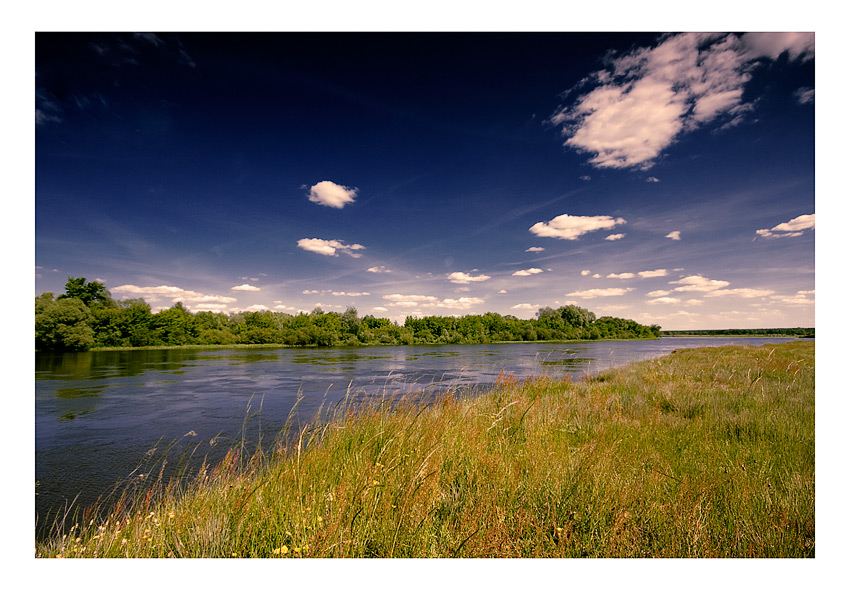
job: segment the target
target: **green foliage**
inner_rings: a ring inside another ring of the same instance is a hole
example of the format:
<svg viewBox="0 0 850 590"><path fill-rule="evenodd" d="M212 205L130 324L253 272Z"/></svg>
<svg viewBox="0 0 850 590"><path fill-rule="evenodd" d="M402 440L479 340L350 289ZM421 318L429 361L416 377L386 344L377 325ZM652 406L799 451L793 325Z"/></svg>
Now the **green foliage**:
<svg viewBox="0 0 850 590"><path fill-rule="evenodd" d="M36 350L54 350L65 351L86 350L94 344L93 316L91 311L78 298L63 298L53 301L52 294L47 293L36 299L35 332L35 344Z"/></svg>
<svg viewBox="0 0 850 590"><path fill-rule="evenodd" d="M274 344L296 346L338 346L485 343L493 342L617 338L657 338L661 328L644 326L633 321L607 317L597 319L594 313L577 306L539 309L536 319L524 320L491 312L482 315L407 317L403 327L387 319L370 315L360 318L355 307L348 307L344 313L325 312L318 306L308 314L302 313L295 315L272 311L244 312L229 314L206 312L191 313L180 301L170 308L152 313L150 306L143 299L112 300L108 290L100 282L88 282L83 278L69 278L65 293L53 301L53 295L47 292L36 299L37 350L79 350L91 347L120 347L248 344ZM64 315L57 312L57 302L63 302Z"/></svg>

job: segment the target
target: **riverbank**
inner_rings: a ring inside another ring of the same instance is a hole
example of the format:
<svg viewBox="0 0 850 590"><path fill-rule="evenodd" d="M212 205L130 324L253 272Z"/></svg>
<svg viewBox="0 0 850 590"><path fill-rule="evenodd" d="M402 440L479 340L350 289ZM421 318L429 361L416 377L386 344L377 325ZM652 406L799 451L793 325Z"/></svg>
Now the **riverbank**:
<svg viewBox="0 0 850 590"><path fill-rule="evenodd" d="M519 382L505 375L491 393L468 400L448 395L423 407L414 400L382 400L358 407L350 399L334 408L335 419L289 432L298 443L281 444L248 458L234 449L223 463L205 468L197 479L180 485L163 482L144 493L132 493L106 518L59 529L51 539L35 546L38 557L662 557L814 557L814 341L772 345L691 349L603 373L583 382L540 379Z"/></svg>

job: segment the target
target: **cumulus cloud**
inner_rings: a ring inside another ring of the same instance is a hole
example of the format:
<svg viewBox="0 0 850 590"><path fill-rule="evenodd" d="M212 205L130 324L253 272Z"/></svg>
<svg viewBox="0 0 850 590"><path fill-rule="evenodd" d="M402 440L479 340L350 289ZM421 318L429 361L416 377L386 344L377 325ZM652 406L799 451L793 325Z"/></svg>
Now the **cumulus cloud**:
<svg viewBox="0 0 850 590"><path fill-rule="evenodd" d="M525 252L541 252L545 250L545 248L541 247L531 247L527 249L526 248Z"/></svg>
<svg viewBox="0 0 850 590"><path fill-rule="evenodd" d="M670 294L670 291L662 290L657 290L647 293L647 297L651 297L655 298L662 297L666 296Z"/></svg>
<svg viewBox="0 0 850 590"><path fill-rule="evenodd" d="M781 223L770 229L760 229L756 231L757 236L765 238L794 237L803 235L805 229L814 229L815 225L815 214L801 215L787 222Z"/></svg>
<svg viewBox="0 0 850 590"><path fill-rule="evenodd" d="M153 302L159 301L164 298L174 301L178 301L209 304L212 303L232 303L237 301L235 298L227 296L203 294L195 291L187 290L177 287L164 285L151 287L143 287L127 284L129 285L122 285L109 289L113 293L125 293L135 296L141 296L147 300Z"/></svg>
<svg viewBox="0 0 850 590"><path fill-rule="evenodd" d="M315 238L304 238L297 241L298 247L304 250L327 256L338 256L337 252L341 252L358 259L362 255L356 252L366 248L359 244L347 245L338 240L327 240Z"/></svg>
<svg viewBox="0 0 850 590"><path fill-rule="evenodd" d="M358 191L358 188L351 188L334 183L330 181L322 181L309 188L308 199L312 202L325 206L341 209L347 204L354 202Z"/></svg>
<svg viewBox="0 0 850 590"><path fill-rule="evenodd" d="M590 275L592 271L588 270L582 270L580 274L582 275L580 276L586 276Z"/></svg>
<svg viewBox="0 0 850 590"><path fill-rule="evenodd" d="M475 297L470 298L466 297L462 297L457 299L447 298L441 300L434 296L420 295L416 295L390 294L392 295L384 295L383 299L389 301L388 306L393 307L426 307L456 309L467 309L475 305L484 303L483 299Z"/></svg>
<svg viewBox="0 0 850 590"><path fill-rule="evenodd" d="M391 271L385 268L387 267L384 266L375 266L367 269L367 272L374 273L390 273Z"/></svg>
<svg viewBox="0 0 850 590"><path fill-rule="evenodd" d="M348 292L332 291L331 294L335 296L341 296L354 297L367 296L371 294L368 292Z"/></svg>
<svg viewBox="0 0 850 590"><path fill-rule="evenodd" d="M619 233L617 234L612 234L606 237L605 240L610 241L614 241L619 240L625 237L625 234Z"/></svg>
<svg viewBox="0 0 850 590"><path fill-rule="evenodd" d="M668 273L666 269L657 269L652 271L641 271L637 274L642 278L651 278L658 277L667 276Z"/></svg>
<svg viewBox="0 0 850 590"><path fill-rule="evenodd" d="M678 231L672 231L665 236L665 237L675 241L677 241L681 240L681 235L680 237L681 232L677 230Z"/></svg>
<svg viewBox="0 0 850 590"><path fill-rule="evenodd" d="M239 285L237 286L231 287L231 290L244 291L260 291L261 289L255 286L246 283L246 284Z"/></svg>
<svg viewBox="0 0 850 590"><path fill-rule="evenodd" d="M537 268L528 268L530 269L519 270L513 273L512 272L512 276L529 276L540 273L545 272L541 269Z"/></svg>
<svg viewBox="0 0 850 590"><path fill-rule="evenodd" d="M609 216L575 216L564 214L554 218L548 222L538 222L528 230L537 236L569 240L575 240L587 233L602 229L611 229L620 224L625 224L626 220Z"/></svg>
<svg viewBox="0 0 850 590"><path fill-rule="evenodd" d="M708 292L724 288L730 284L726 281L709 279L698 275L692 275L676 281L670 281L670 284L677 284L681 286L675 288L674 291L681 292L687 292L691 291L698 292Z"/></svg>
<svg viewBox="0 0 850 590"><path fill-rule="evenodd" d="M647 301L647 304L653 305L658 304L675 304L680 303L680 299L673 297L661 297L653 299Z"/></svg>
<svg viewBox="0 0 850 590"><path fill-rule="evenodd" d="M492 277L484 274L473 276L467 273L459 272L454 272L448 275L450 282L458 284L467 284L471 282L480 282L488 280Z"/></svg>
<svg viewBox="0 0 850 590"><path fill-rule="evenodd" d="M515 305L514 305L509 309L526 310L536 310L540 308L540 306L527 303L523 303Z"/></svg>
<svg viewBox="0 0 850 590"><path fill-rule="evenodd" d="M600 297L622 296L629 292L635 290L632 288L608 288L604 289L592 289L572 292L565 295L568 296L574 296L588 299Z"/></svg>
<svg viewBox="0 0 850 590"><path fill-rule="evenodd" d="M634 278L636 274L628 272L624 272L626 273L618 273L620 274L610 273L610 274L606 276L606 278L623 279L627 279Z"/></svg>
<svg viewBox="0 0 850 590"><path fill-rule="evenodd" d="M814 56L814 35L798 33L765 33L745 34L686 33L665 35L656 47L643 47L610 59L607 69L593 73L579 84L577 97L572 104L561 107L548 121L560 127L567 147L590 154L590 163L599 168L651 168L660 154L681 135L721 118L734 125L753 107L743 100L745 87L751 78L751 70L756 60L776 59L786 51L790 59L808 60Z"/></svg>

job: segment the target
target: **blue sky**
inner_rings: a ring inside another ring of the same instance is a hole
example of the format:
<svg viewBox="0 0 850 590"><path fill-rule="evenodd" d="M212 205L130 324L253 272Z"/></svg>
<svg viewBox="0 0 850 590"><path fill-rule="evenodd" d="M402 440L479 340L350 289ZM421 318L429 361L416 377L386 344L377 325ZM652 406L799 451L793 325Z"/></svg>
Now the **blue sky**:
<svg viewBox="0 0 850 590"><path fill-rule="evenodd" d="M35 291L61 293L68 275L103 281L115 298L143 297L157 310L180 300L191 310L345 311L346 307L403 322L406 315L459 315L491 311L528 318L540 307L570 304L668 329L815 326L815 199L814 34L496 33L212 33L37 34L35 38Z"/></svg>

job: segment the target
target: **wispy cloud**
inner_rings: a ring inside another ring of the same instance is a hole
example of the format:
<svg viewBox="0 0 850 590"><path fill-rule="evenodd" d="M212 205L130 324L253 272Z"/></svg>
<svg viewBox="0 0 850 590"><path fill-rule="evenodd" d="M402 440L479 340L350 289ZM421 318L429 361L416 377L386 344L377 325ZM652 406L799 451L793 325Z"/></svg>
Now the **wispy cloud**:
<svg viewBox="0 0 850 590"><path fill-rule="evenodd" d="M603 297L621 296L635 289L631 288L607 288L605 289L593 289L577 291L565 294L568 296L574 296L589 299Z"/></svg>
<svg viewBox="0 0 850 590"><path fill-rule="evenodd" d="M637 274L642 278L650 278L667 276L668 272L666 269L658 269L651 271L641 271Z"/></svg>
<svg viewBox="0 0 850 590"><path fill-rule="evenodd" d="M665 237L675 241L677 241L681 240L681 232L677 230L676 231L672 231L665 236Z"/></svg>
<svg viewBox="0 0 850 590"><path fill-rule="evenodd" d="M735 289L718 289L706 293L704 297L731 297L752 298L765 297L773 294L775 291L768 289L737 288Z"/></svg>
<svg viewBox="0 0 850 590"><path fill-rule="evenodd" d="M611 273L605 277L607 278L622 279L630 279L635 277L635 273L625 272L623 273Z"/></svg>
<svg viewBox="0 0 850 590"><path fill-rule="evenodd" d="M681 300L679 298L671 297L661 297L653 299L647 300L647 304L653 305L662 304L675 304L680 303Z"/></svg>
<svg viewBox="0 0 850 590"><path fill-rule="evenodd" d="M727 125L739 123L745 113L754 108L744 100L744 88L751 78L752 62L762 59L775 59L787 52L790 59L811 59L814 54L814 35L799 33L720 34L704 33L665 35L657 46L640 48L610 60L608 68L591 74L576 90L583 91L572 104L561 108L550 118L550 122L561 127L565 140L564 145L583 153L591 154L590 163L599 168L651 168L661 153L681 135L724 117Z"/></svg>
<svg viewBox="0 0 850 590"><path fill-rule="evenodd" d="M626 236L622 233L617 233L619 234L612 234L606 237L605 240L608 241L614 241L622 239Z"/></svg>
<svg viewBox="0 0 850 590"><path fill-rule="evenodd" d="M490 279L491 276L484 274L473 276L467 273L461 272L454 272L448 275L450 282L458 284L467 284L473 282L482 282Z"/></svg>
<svg viewBox="0 0 850 590"><path fill-rule="evenodd" d="M564 214L554 218L548 222L539 222L533 225L529 230L533 234L543 237L548 237L567 240L576 240L581 236L587 233L603 229L611 229L617 225L626 223L626 219L607 216L575 216Z"/></svg>
<svg viewBox="0 0 850 590"><path fill-rule="evenodd" d="M787 222L779 224L770 229L760 229L756 231L757 236L765 238L795 237L803 235L805 229L814 229L815 225L815 214L801 215Z"/></svg>
<svg viewBox="0 0 850 590"><path fill-rule="evenodd" d="M799 104L809 104L814 102L815 98L815 90L812 88L800 88L795 91L794 95L797 100Z"/></svg>
<svg viewBox="0 0 850 590"><path fill-rule="evenodd" d="M788 305L810 305L814 304L815 300L814 298L815 292L814 290L802 290L797 292L793 295L772 295L769 299Z"/></svg>
<svg viewBox="0 0 850 590"><path fill-rule="evenodd" d="M255 286L246 283L246 284L239 285L237 286L231 287L231 290L242 291L260 291L261 289Z"/></svg>
<svg viewBox="0 0 850 590"><path fill-rule="evenodd" d="M545 250L545 248L541 247L531 247L527 249L526 248L525 252L541 252Z"/></svg>
<svg viewBox="0 0 850 590"><path fill-rule="evenodd" d="M364 249L366 247L359 244L346 245L341 240L327 240L316 238L304 238L297 241L298 247L304 250L327 256L337 256L339 251L355 258L360 258L361 254L356 251Z"/></svg>
<svg viewBox="0 0 850 590"><path fill-rule="evenodd" d="M389 273L392 271L383 266L374 266L367 269L367 272L374 273Z"/></svg>
<svg viewBox="0 0 850 590"><path fill-rule="evenodd" d="M354 202L357 195L358 189L339 185L330 181L321 181L311 187L308 194L308 199L312 202L325 206L341 209L346 205Z"/></svg>

